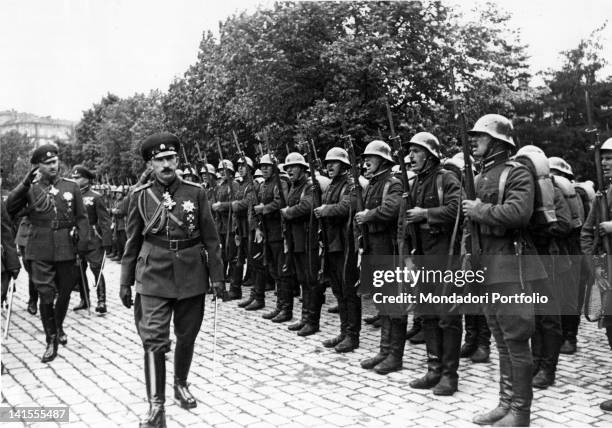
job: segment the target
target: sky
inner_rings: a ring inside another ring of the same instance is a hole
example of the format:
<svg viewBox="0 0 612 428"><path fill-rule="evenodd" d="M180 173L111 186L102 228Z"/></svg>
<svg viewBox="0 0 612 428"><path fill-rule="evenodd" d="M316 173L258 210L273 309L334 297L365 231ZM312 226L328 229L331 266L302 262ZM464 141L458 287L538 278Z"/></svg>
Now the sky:
<svg viewBox="0 0 612 428"><path fill-rule="evenodd" d="M124 97L154 89L165 91L174 78L181 76L188 66L196 62L199 43L205 30L217 31L220 20L242 10L254 11L258 4L271 5L269 0L55 0L0 0L0 110L9 109L62 119L78 121L84 112L109 92ZM512 26L521 29L523 42L529 45L530 65L532 73L551 67L558 67L561 63L559 51L575 48L579 41L612 16L612 0L498 0L498 4L513 14ZM612 59L612 21L604 36L604 57ZM461 0L460 4L466 8L482 0Z"/></svg>

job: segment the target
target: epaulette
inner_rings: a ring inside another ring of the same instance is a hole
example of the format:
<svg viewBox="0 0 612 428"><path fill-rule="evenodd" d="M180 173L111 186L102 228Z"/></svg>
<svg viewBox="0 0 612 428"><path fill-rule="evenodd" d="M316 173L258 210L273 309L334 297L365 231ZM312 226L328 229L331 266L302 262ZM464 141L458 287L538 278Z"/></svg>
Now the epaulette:
<svg viewBox="0 0 612 428"><path fill-rule="evenodd" d="M133 191L133 193L135 193L139 191L143 190L149 187L153 184L153 181L150 181L134 188Z"/></svg>
<svg viewBox="0 0 612 428"><path fill-rule="evenodd" d="M70 178L64 177L62 177L62 179L68 182L74 183L75 184L79 184L76 181L76 180Z"/></svg>

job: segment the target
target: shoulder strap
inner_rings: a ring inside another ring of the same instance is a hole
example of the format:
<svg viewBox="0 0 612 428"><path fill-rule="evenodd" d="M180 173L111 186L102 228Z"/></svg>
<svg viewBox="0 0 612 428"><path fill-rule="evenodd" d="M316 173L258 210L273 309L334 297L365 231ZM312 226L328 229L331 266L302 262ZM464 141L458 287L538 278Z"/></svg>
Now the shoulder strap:
<svg viewBox="0 0 612 428"><path fill-rule="evenodd" d="M157 205L158 207L161 206L160 200L157 197L152 190L152 189L148 188L146 192L153 200ZM168 215L170 219L174 221L179 227L183 227L184 223L179 219L172 213L168 210Z"/></svg>
<svg viewBox="0 0 612 428"><path fill-rule="evenodd" d="M441 172L437 174L436 181L436 185L439 205L443 205L443 195L444 197L443 190L443 175Z"/></svg>
<svg viewBox="0 0 612 428"><path fill-rule="evenodd" d="M385 204L384 203L387 197L389 188L391 184L391 181L387 180L384 185L383 190L382 196L382 200L381 204Z"/></svg>
<svg viewBox="0 0 612 428"><path fill-rule="evenodd" d="M503 203L503 199L505 187L508 177L509 173L514 166L515 165L509 164L507 164L504 169L500 175L499 181L498 196L497 204L500 205Z"/></svg>

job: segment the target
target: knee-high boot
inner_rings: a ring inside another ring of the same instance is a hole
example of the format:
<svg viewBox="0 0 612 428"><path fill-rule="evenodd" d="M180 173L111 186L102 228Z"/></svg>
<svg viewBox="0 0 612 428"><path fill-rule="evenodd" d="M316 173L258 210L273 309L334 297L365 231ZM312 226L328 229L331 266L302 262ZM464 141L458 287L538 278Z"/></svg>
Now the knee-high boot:
<svg viewBox="0 0 612 428"><path fill-rule="evenodd" d="M174 391L175 397L179 402L180 406L185 409L194 408L197 406L197 402L188 389L187 379L193 355L193 345L189 346L185 346L177 342L175 350L174 365Z"/></svg>
<svg viewBox="0 0 612 428"><path fill-rule="evenodd" d="M391 319L389 316L381 315L380 318L381 322L381 326L380 349L377 355L373 357L363 360L361 363L362 368L367 369L371 369L378 365L381 362L386 359L390 352L391 342Z"/></svg>
<svg viewBox="0 0 612 428"><path fill-rule="evenodd" d="M165 382L166 378L165 361L165 354L162 352L153 352L147 351L145 354L145 377L149 409L147 413L140 421L140 428L166 428L165 411L164 405L165 403Z"/></svg>

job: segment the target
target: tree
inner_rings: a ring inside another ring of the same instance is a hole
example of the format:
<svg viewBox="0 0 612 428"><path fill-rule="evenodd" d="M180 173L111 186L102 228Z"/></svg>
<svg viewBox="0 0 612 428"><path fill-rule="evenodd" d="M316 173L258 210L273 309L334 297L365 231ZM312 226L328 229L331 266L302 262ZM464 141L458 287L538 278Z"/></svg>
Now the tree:
<svg viewBox="0 0 612 428"><path fill-rule="evenodd" d="M14 130L12 130L0 136L0 152L2 155L0 158L0 163L2 170L2 180L3 188L8 189L14 188L25 176L30 167L30 157L31 151L35 148L30 138L26 135Z"/></svg>

